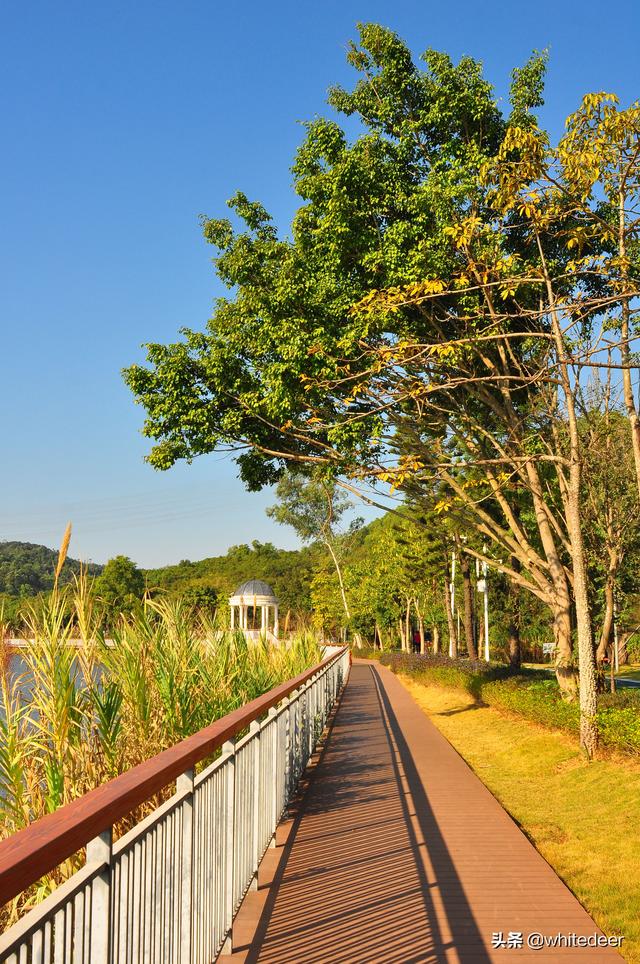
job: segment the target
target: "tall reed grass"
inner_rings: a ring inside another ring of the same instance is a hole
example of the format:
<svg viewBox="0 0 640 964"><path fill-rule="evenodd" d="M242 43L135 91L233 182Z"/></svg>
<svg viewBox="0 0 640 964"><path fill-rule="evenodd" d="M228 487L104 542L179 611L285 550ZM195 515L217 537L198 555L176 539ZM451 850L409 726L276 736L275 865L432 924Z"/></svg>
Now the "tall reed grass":
<svg viewBox="0 0 640 964"><path fill-rule="evenodd" d="M194 610L179 599L159 598L144 601L138 613L123 615L111 623L108 642L99 605L86 574L82 573L69 593L55 589L43 605L26 612L30 641L17 658L0 651L0 840L118 774L179 741L321 659L319 646L311 635L299 634L280 647L266 641L248 642L244 635L219 628L214 617ZM29 895L37 900L78 866L80 854Z"/></svg>

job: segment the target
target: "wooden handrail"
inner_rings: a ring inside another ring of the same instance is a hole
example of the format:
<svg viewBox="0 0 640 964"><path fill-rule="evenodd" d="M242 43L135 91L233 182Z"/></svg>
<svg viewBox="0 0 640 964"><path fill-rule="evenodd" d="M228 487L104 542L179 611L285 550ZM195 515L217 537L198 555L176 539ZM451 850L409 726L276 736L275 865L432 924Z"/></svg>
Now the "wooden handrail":
<svg viewBox="0 0 640 964"><path fill-rule="evenodd" d="M186 739L118 776L0 842L0 906L9 901L168 784L211 754L334 660L344 653L344 647L309 670L287 681L223 717Z"/></svg>

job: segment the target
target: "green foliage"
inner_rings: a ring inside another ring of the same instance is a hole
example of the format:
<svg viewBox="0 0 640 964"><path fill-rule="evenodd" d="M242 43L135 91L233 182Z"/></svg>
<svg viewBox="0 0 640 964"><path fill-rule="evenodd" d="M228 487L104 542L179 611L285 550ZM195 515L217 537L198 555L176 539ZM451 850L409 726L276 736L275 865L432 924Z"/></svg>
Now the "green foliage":
<svg viewBox="0 0 640 964"><path fill-rule="evenodd" d="M298 634L283 648L265 641L250 644L242 633L232 634L219 630L204 611L196 615L184 601L165 598L146 602L135 614L123 613L114 623L110 640L105 639L104 626L88 613L92 600L81 583L75 591L71 617L59 593L51 594L44 608L30 613L31 640L16 655L2 654L0 678L0 838L5 837L121 772L167 748L320 660L321 654L315 638ZM91 625L91 638L80 637L80 646L69 645L70 639L78 639L78 627Z"/></svg>
<svg viewBox="0 0 640 964"><path fill-rule="evenodd" d="M58 552L37 544L7 541L0 543L0 595L25 597L53 589L55 568L58 560ZM73 576L79 574L82 563L67 557L59 579L59 586L70 584L73 580ZM89 564L85 567L90 575L97 575L103 570L101 566Z"/></svg>
<svg viewBox="0 0 640 964"><path fill-rule="evenodd" d="M175 565L143 571L150 594L167 593L173 597L187 596L188 601L199 605L198 600L209 599L206 605L210 608L215 594L216 604L220 610L227 610L228 598L242 582L249 578L261 579L270 584L279 600L281 611L307 617L311 611L310 587L316 570L324 564L326 554L320 546L314 545L297 550L280 550L271 543L256 542L231 547L225 555L207 558L196 562L185 560Z"/></svg>
<svg viewBox="0 0 640 964"><path fill-rule="evenodd" d="M543 95L545 75L548 58L548 51L541 52L535 51L529 60L523 67L514 69L512 73L512 82L510 90L510 100L512 107L512 112L509 119L510 123L519 127L533 126L536 120L531 111L544 105Z"/></svg>
<svg viewBox="0 0 640 964"><path fill-rule="evenodd" d="M219 599L218 593L213 587L200 585L188 587L182 594L182 598L186 605L195 610L203 610L211 613L215 612Z"/></svg>
<svg viewBox="0 0 640 964"><path fill-rule="evenodd" d="M443 686L465 692L479 700L487 683L497 679L504 679L509 673L508 667L461 659L451 659L445 656L433 657L418 656L411 654L394 654L381 657L381 661L388 665L393 672L406 674L420 682Z"/></svg>
<svg viewBox="0 0 640 964"><path fill-rule="evenodd" d="M376 405L358 396L358 378L368 372L369 361L362 351L363 340L375 346L424 329L419 311L364 316L349 309L371 291L436 277L449 278L454 267L451 239L445 229L483 195L477 180L483 164L496 154L507 127L479 62L465 56L456 65L446 53L427 50L417 66L406 44L395 33L376 24L360 24L358 42L351 45L347 58L359 76L352 91L333 87L328 102L341 118L357 117L362 132L351 141L339 121L320 118L307 124L307 133L293 164L294 184L300 203L288 239L280 239L265 209L238 192L229 203L240 227L225 219L204 219L204 235L217 249L216 272L231 293L218 301L205 333L183 329L183 340L172 345L148 344L148 367L133 365L124 372L126 382L147 414L144 433L156 442L148 459L159 470L227 445L237 446L240 473L250 490L273 482L282 472L289 456L306 459L335 473L354 463L370 467L378 455L383 418ZM539 101L541 71L528 64L515 83L517 104L533 105Z"/></svg>
<svg viewBox="0 0 640 964"><path fill-rule="evenodd" d="M118 555L108 561L96 582L96 592L111 613L131 610L140 600L145 588L144 575L130 559L123 555Z"/></svg>
<svg viewBox="0 0 640 964"><path fill-rule="evenodd" d="M473 696L477 701L514 714L546 727L563 730L577 736L580 724L580 713L578 703L564 700L554 679L540 673L527 671L512 675L507 666L475 664L468 661L428 658L403 654L402 656L382 656L381 661L386 662L394 672L407 675L419 682L463 691ZM640 754L640 694L624 691L601 697L597 717L598 728L602 745L609 748Z"/></svg>
<svg viewBox="0 0 640 964"><path fill-rule="evenodd" d="M279 523L292 527L303 542L308 543L321 539L326 542L334 540L341 518L352 504L346 495L338 489L333 481L325 479L318 475L312 476L289 470L280 479L276 487L277 504L267 509L267 515Z"/></svg>
<svg viewBox="0 0 640 964"><path fill-rule="evenodd" d="M491 684L482 688L482 699L489 704L525 717L530 720L549 727L567 730L575 733L579 732L579 708L577 704L562 699L556 682L552 678L531 680L525 677L517 677L504 682Z"/></svg>

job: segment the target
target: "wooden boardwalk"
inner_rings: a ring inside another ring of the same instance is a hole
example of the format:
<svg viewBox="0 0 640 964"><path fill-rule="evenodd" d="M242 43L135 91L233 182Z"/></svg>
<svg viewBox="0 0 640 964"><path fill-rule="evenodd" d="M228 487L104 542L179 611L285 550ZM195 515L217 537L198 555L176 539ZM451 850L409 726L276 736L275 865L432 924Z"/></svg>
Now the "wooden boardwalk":
<svg viewBox="0 0 640 964"><path fill-rule="evenodd" d="M234 952L226 961L277 964L361 964L365 962L457 962L479 964L488 962L576 960L604 964L622 960L613 948L565 948L558 946L534 951L526 948L527 935L536 932L553 939L557 934L600 935L591 918L480 781L388 670L373 664L356 662L326 745L297 812L279 830L278 847L268 853L261 867L259 891L248 894L234 929ZM493 948L492 935L501 932L506 941L510 932L523 935L525 947Z"/></svg>

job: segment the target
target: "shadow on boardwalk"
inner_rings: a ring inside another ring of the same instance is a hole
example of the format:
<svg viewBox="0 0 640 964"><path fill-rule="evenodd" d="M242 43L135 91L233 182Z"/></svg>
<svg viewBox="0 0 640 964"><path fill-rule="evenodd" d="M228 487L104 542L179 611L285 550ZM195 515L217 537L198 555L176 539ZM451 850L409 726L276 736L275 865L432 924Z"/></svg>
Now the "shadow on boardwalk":
<svg viewBox="0 0 640 964"><path fill-rule="evenodd" d="M329 739L298 811L286 828L288 832L277 863L270 881L240 915L232 960L268 964L355 964L382 962L401 964L453 962L479 964L507 958L511 952L490 948L493 931L598 932L590 918L463 761L419 710L397 680L388 671L369 664L355 663ZM582 961L621 961L615 951L567 951ZM560 950L532 952L518 950L518 960L550 961L566 955Z"/></svg>

